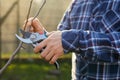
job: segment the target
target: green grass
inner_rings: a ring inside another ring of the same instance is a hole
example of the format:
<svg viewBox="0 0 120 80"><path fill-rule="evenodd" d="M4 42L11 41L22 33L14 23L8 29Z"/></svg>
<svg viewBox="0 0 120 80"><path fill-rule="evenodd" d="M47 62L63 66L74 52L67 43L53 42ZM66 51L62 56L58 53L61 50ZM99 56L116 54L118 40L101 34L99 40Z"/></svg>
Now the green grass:
<svg viewBox="0 0 120 80"><path fill-rule="evenodd" d="M71 73L71 59L69 58L61 58L63 59L59 59L58 61L60 65L59 75L50 73L52 70L52 72L56 71L55 66L53 65L48 64L46 61L39 59L21 59L19 60L15 59L12 63L5 71L0 78L0 80L70 80L71 76L70 77ZM6 62L5 59L4 62Z"/></svg>
<svg viewBox="0 0 120 80"><path fill-rule="evenodd" d="M17 58L23 59L32 58L36 59L37 58L38 59L39 57L40 59L39 54L31 53L21 52L17 54L16 57ZM12 51L11 53L3 53L2 55L2 59L6 59L10 58L11 54L12 56ZM71 54L66 54L68 55L65 55L59 58L65 59L63 58L67 59L66 58L68 59L71 58Z"/></svg>

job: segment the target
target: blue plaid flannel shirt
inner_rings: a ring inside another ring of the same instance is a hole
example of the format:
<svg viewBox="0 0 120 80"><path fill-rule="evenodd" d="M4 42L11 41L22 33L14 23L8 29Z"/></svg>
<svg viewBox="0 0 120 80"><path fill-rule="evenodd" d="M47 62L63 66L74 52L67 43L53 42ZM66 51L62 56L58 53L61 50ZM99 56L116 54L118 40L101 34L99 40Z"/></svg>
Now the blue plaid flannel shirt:
<svg viewBox="0 0 120 80"><path fill-rule="evenodd" d="M81 75L82 73L81 69L85 67L86 69L82 72L85 73L86 74L85 77L87 80L120 80L120 0L73 0L73 1L69 9L68 8L61 22L58 26L58 29L62 31L62 42L64 50L65 53L72 52L76 52L76 55L80 55L77 60L81 60L81 62L82 64L79 65L84 65L81 67L79 66L77 72L76 70L76 74L79 74L78 78L75 80L83 80L82 76ZM87 64L87 67L84 66L86 66Z"/></svg>

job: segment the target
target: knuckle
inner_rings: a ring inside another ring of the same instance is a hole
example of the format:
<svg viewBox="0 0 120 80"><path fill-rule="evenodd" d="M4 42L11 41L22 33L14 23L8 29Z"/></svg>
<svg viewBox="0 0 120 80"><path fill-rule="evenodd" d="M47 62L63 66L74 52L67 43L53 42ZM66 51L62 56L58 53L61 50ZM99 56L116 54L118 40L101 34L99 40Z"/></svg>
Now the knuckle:
<svg viewBox="0 0 120 80"><path fill-rule="evenodd" d="M48 63L53 64L54 64L54 61L51 61Z"/></svg>
<svg viewBox="0 0 120 80"><path fill-rule="evenodd" d="M37 47L35 47L34 50L35 53L39 52L39 48Z"/></svg>
<svg viewBox="0 0 120 80"><path fill-rule="evenodd" d="M48 63L53 64L56 62L52 60Z"/></svg>
<svg viewBox="0 0 120 80"><path fill-rule="evenodd" d="M36 17L33 21L33 23L35 23L39 21Z"/></svg>
<svg viewBox="0 0 120 80"><path fill-rule="evenodd" d="M37 52L35 47L33 51L35 52L33 53L37 53Z"/></svg>
<svg viewBox="0 0 120 80"><path fill-rule="evenodd" d="M45 60L47 61L51 60L47 57L45 57Z"/></svg>
<svg viewBox="0 0 120 80"><path fill-rule="evenodd" d="M40 57L45 58L45 55L43 54L40 55L42 56Z"/></svg>

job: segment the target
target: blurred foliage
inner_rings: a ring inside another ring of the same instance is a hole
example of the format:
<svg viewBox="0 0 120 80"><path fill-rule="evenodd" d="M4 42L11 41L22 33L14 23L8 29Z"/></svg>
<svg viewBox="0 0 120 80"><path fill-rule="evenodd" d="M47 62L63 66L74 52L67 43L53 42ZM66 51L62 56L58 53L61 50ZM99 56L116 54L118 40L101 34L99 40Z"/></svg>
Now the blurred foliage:
<svg viewBox="0 0 120 80"><path fill-rule="evenodd" d="M60 65L60 70L58 71L56 70L54 65L51 65L44 61L40 59L28 60L18 60L16 59L7 69L4 73L0 78L0 80L70 80L71 76L70 77L71 73L71 60L69 59L59 59L58 61Z"/></svg>
<svg viewBox="0 0 120 80"><path fill-rule="evenodd" d="M31 59L36 59L40 58L39 55L39 54L32 53L20 52L19 54L18 52L18 56L17 54L15 58L24 59L28 59L33 58ZM2 54L2 58L5 59L6 59L10 58L11 54L12 53L4 53L6 54ZM71 54L70 53L68 54L64 54L66 55L59 57L62 59L66 58L64 59L70 59L71 58Z"/></svg>
<svg viewBox="0 0 120 80"><path fill-rule="evenodd" d="M0 14L0 19L3 19L0 21L3 21L1 28L2 30L2 37L1 35L2 39L2 53L4 53L13 52L16 47L18 43L17 38L15 36L16 33L19 34L19 28L22 28L23 25L25 20L26 20L27 15L29 6L31 0L9 0L11 1L5 0L1 0L0 12L1 16ZM37 17L41 22L43 25L47 30L48 31L52 31L57 29L57 26L61 20L62 17L65 11L69 5L69 2L70 4L71 0L46 0L46 4L45 5L42 9L38 17ZM33 4L31 11L30 17L33 17L38 10L38 8L39 8L41 4L41 0L32 0L34 1ZM10 9L10 13L9 11Z"/></svg>
<svg viewBox="0 0 120 80"><path fill-rule="evenodd" d="M58 60L60 64L60 74L58 75L54 75L50 73L50 71L54 71L55 67L52 65L50 65L46 62L40 59L38 59L38 55L33 54L32 51L34 49L28 48L26 47L27 50L21 50L21 54L20 52L16 57L16 58L12 64L8 67L4 73L0 78L0 80L70 80L71 70L71 61L70 56L72 55L67 55L63 57L62 57ZM4 17L7 13L8 15L3 23L2 24L1 28L2 34L2 44L0 44L1 45L2 45L2 53L3 64L1 65L4 65L7 60L15 49L18 44L18 42L15 36L16 33L19 34L18 29L21 28L26 18L27 13L29 6L30 0L9 0L11 1L5 0L1 0L1 4L0 11L1 14L0 19L4 18ZM39 15L38 18L48 31L52 31L57 29L57 25L58 25L61 19L71 0L45 0L47 1L45 5ZM38 8L40 4L40 2L34 2L33 5L30 17L34 16L34 15ZM8 14L9 8L10 10L13 5L15 5L14 8L12 8L11 12ZM13 4L17 1L19 2L17 4ZM36 0L38 1L40 0Z"/></svg>

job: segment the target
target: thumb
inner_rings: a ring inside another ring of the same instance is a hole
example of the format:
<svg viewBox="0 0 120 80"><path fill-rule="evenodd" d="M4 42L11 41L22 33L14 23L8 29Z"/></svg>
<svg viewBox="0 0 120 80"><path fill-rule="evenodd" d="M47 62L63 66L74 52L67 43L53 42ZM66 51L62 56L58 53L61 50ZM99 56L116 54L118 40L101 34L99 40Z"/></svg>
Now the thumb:
<svg viewBox="0 0 120 80"><path fill-rule="evenodd" d="M38 19L37 18L33 20L32 25L34 29L34 32L39 32L37 33L43 34L45 30L44 28Z"/></svg>

